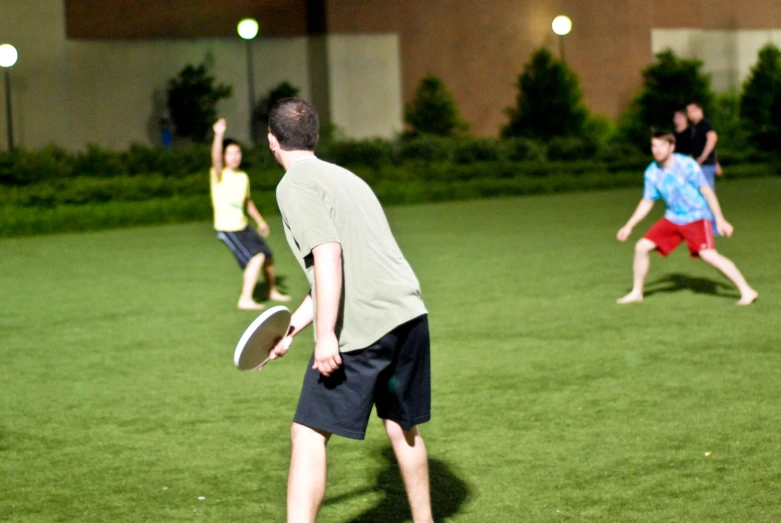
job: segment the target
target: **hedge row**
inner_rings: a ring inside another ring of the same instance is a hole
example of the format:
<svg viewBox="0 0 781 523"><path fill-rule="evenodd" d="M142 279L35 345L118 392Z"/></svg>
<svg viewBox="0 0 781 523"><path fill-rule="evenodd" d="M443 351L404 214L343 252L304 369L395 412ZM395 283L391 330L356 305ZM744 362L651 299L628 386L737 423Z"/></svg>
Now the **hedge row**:
<svg viewBox="0 0 781 523"><path fill-rule="evenodd" d="M389 167L378 170L365 168L356 172L367 178L383 204L390 205L522 195L626 187L642 187L642 171L635 170L614 172L589 170L586 163L576 165L558 164L558 171L513 171L505 164L493 165L454 166L449 164L418 165L411 170L399 167ZM181 186L181 194L171 190L170 196L138 198L142 190L112 193L112 198L79 204L48 201L47 206L9 205L8 191L0 193L6 200L0 208L0 237L7 237L46 233L81 231L130 226L210 220L211 206L208 194L208 183L200 176ZM781 164L736 165L725 169L727 179L781 175ZM253 190L253 198L264 214L275 214L277 209L273 189ZM92 180L102 196L114 180ZM32 187L12 188L16 197ZM130 180L142 181L143 177L119 179L126 183Z"/></svg>
<svg viewBox="0 0 781 523"><path fill-rule="evenodd" d="M462 165L487 162L531 162L592 160L615 165L615 170L646 160L646 155L628 145L600 146L592 140L579 138L557 138L544 143L526 139L494 139L470 137L453 138L420 137L413 139L394 140L372 139L322 143L317 150L318 156L341 165L377 168L415 163L447 162ZM0 153L0 185L24 185L87 176L103 178L145 176L149 173L158 173L162 176L184 178L209 168L209 147L204 145L189 145L166 149L134 145L127 151L119 152L108 151L92 145L84 151L72 154L56 147L47 147L37 151L20 150ZM244 149L243 167L248 171L267 171L280 169L266 147L257 147Z"/></svg>
<svg viewBox="0 0 781 523"><path fill-rule="evenodd" d="M621 143L600 144L589 138L558 138L542 142L522 138L496 139L473 137L445 138L424 136L394 140L374 139L328 142L318 146L317 153L321 158L354 168L363 167L375 169L413 164L445 163L459 165L508 163L595 162L607 171L618 171L639 168L648 163L651 155L630 145ZM109 151L93 145L74 155L56 147L47 147L37 151L0 152L0 186L18 186L83 177L105 178L147 176L153 172L167 178L189 178L208 169L210 152L208 145L186 145L165 149L134 145L122 152ZM249 172L268 173L261 183L270 184L278 177L279 168L267 148L259 146L244 149L243 167ZM778 159L778 153L747 150L719 152L721 164L762 163Z"/></svg>
<svg viewBox="0 0 781 523"><path fill-rule="evenodd" d="M50 208L59 205L78 205L116 201L130 202L164 198L209 195L208 174L202 173L180 177L167 177L156 173L144 176L87 177L64 178L28 185L0 187L0 206ZM601 173L608 175L613 171L610 165L592 162L531 162L513 163L487 162L463 165L442 162L434 163L415 162L402 166L383 166L376 168L357 166L354 171L371 185L414 184L437 182L443 184L476 180L503 180L524 177L533 178L558 177L564 174L576 176L586 173ZM271 170L249 170L253 193L273 190L284 172L279 168ZM645 166L637 166L637 172Z"/></svg>
<svg viewBox="0 0 781 523"><path fill-rule="evenodd" d="M412 187L426 186L436 183L444 185L479 181L484 184L491 180L530 180L540 178L550 178L552 183L571 183L566 180L587 175L601 177L609 187L617 173L633 173L638 183L646 162L636 165L621 165L622 169L616 171L616 165L590 161L575 162L486 162L463 165L443 162L431 163L416 162L400 166L391 165L374 168L359 166L354 168L355 172L376 189L387 187L379 192L395 195L400 189L390 189L394 184ZM0 187L0 207L13 207L52 208L59 205L79 205L110 202L132 202L177 197L208 196L208 175L204 172L181 177L167 177L157 173L144 176L88 177L66 178L28 185ZM280 168L249 171L253 194L273 191L283 173ZM751 177L777 174L779 164L739 164L724 166L728 177ZM478 190L473 197L481 197L482 193Z"/></svg>

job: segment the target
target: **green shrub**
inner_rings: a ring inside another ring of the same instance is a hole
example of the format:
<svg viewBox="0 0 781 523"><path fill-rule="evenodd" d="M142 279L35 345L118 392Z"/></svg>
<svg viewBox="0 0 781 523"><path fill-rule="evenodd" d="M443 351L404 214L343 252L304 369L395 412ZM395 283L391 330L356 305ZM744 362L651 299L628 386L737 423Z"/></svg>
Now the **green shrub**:
<svg viewBox="0 0 781 523"><path fill-rule="evenodd" d="M598 148L598 144L593 139L578 137L554 137L548 143L548 158L554 161L583 160L593 158L597 152Z"/></svg>
<svg viewBox="0 0 781 523"><path fill-rule="evenodd" d="M781 141L781 50L771 43L763 47L759 52L758 58L743 86L743 92L740 102L740 117L752 137L760 148L778 149L778 145Z"/></svg>
<svg viewBox="0 0 781 523"><path fill-rule="evenodd" d="M373 139L355 140L348 140L332 143L325 153L321 157L326 160L345 166L360 165L375 167L387 164L392 163L394 158L394 145L391 141L377 138Z"/></svg>
<svg viewBox="0 0 781 523"><path fill-rule="evenodd" d="M713 108L713 93L710 86L710 78L701 71L703 63L698 60L678 58L673 51L668 49L656 55L656 61L642 71L643 86L627 110L620 119L619 132L623 138L639 147L645 147L649 141L652 129L668 130L673 128L672 120L674 111L693 101L700 102L707 116Z"/></svg>
<svg viewBox="0 0 781 523"><path fill-rule="evenodd" d="M606 145L615 138L617 129L615 123L611 118L604 115L592 115L587 120L584 126L583 133L583 137L592 140L601 147Z"/></svg>
<svg viewBox="0 0 781 523"><path fill-rule="evenodd" d="M429 74L422 79L416 90L414 97L407 105L405 111L405 120L414 134L430 134L440 136L451 136L468 130L468 125L460 119L455 101L442 80L433 74Z"/></svg>
<svg viewBox="0 0 781 523"><path fill-rule="evenodd" d="M502 137L524 137L540 139L548 139L559 136L579 136L583 134L584 126L588 117L588 112L582 101L582 94L577 76L563 61L558 60L546 49L542 48L534 52L518 79L518 93L516 106L504 110L510 121L501 131Z"/></svg>
<svg viewBox="0 0 781 523"><path fill-rule="evenodd" d="M452 161L454 154L455 146L455 142L451 139L434 136L421 136L401 139L398 145L398 158L399 162L414 161L433 162Z"/></svg>
<svg viewBox="0 0 781 523"><path fill-rule="evenodd" d="M644 148L631 143L617 141L611 142L600 148L595 156L595 160L603 162L609 165L619 165L626 164L631 166L646 165L651 162L650 147L649 145L650 139L644 143Z"/></svg>
<svg viewBox="0 0 781 523"><path fill-rule="evenodd" d="M94 144L88 144L86 150L78 153L76 159L75 169L78 174L83 175L88 174L94 176L102 176L109 177L129 174L128 165L123 161L122 154L118 154L101 148Z"/></svg>
<svg viewBox="0 0 781 523"><path fill-rule="evenodd" d="M455 141L455 147L453 153L453 162L460 164L468 164L482 162L491 162L509 159L509 151L504 142L488 138L480 138L464 137Z"/></svg>
<svg viewBox="0 0 781 523"><path fill-rule="evenodd" d="M180 143L171 148L152 147L134 143L126 153L110 153L117 154L126 165L128 174L135 175L143 175L149 173L160 173L166 176L173 176L177 177L188 176L195 172L202 171L208 171L210 163L210 153L209 146L205 144L187 143ZM244 150L243 164L251 163L252 159L248 157L248 151ZM81 172L80 174L99 176L101 172Z"/></svg>
<svg viewBox="0 0 781 523"><path fill-rule="evenodd" d="M22 185L38 183L45 180L67 178L75 175L76 169L76 161L74 157L62 149L54 146L48 146L36 151L17 149L12 152L6 152L0 153L0 184L7 185Z"/></svg>
<svg viewBox="0 0 781 523"><path fill-rule="evenodd" d="M738 94L734 92L720 93L715 95L711 113L707 115L718 134L718 140L717 151L720 162L722 151L727 148L738 149L744 149L751 148L752 144L740 118L740 98Z"/></svg>
<svg viewBox="0 0 781 523"><path fill-rule="evenodd" d="M532 139L519 137L520 138L504 138L503 140L507 154L508 160L516 162L525 161L545 161L547 157L547 148L541 141L537 141Z"/></svg>
<svg viewBox="0 0 781 523"><path fill-rule="evenodd" d="M216 117L216 106L221 99L228 98L232 95L232 87L224 84L217 84L215 77L209 74L206 64L195 65L187 65L179 72L177 76L169 80L167 91L167 103L170 116L174 124L177 137L190 139L195 142L206 143Z"/></svg>
<svg viewBox="0 0 781 523"><path fill-rule="evenodd" d="M45 209L6 207L0 208L0 237L9 237L36 234L47 234L65 232L75 232L133 226L208 220L211 214L210 201L202 197L172 198L134 202L95 203L83 205L63 205Z"/></svg>

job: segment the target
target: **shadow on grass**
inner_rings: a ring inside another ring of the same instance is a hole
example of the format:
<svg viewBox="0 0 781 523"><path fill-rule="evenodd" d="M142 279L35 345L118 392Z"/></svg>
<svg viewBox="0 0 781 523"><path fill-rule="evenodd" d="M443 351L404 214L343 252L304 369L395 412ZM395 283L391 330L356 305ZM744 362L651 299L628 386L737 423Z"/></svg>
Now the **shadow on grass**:
<svg viewBox="0 0 781 523"><path fill-rule="evenodd" d="M262 271L253 293L253 298L257 301L261 302L268 301L268 286L265 280ZM286 284L287 277L283 275L276 275L276 282L277 290L283 294L288 294L288 290Z"/></svg>
<svg viewBox="0 0 781 523"><path fill-rule="evenodd" d="M676 292L683 290L690 290L699 294L707 294L732 299L739 298L739 293L737 293L732 285L707 278L693 277L677 273L671 273L646 284L645 296L649 296L657 293Z"/></svg>
<svg viewBox="0 0 781 523"><path fill-rule="evenodd" d="M347 499L371 493L382 493L382 499L373 507L349 521L349 523L402 523L411 521L411 515L403 483L392 448L388 446L382 450L383 466L377 473L375 484L360 490L329 498L324 501L328 505L337 504ZM458 513L471 494L468 484L456 475L445 462L429 457L429 472L434 520L438 522L453 516Z"/></svg>

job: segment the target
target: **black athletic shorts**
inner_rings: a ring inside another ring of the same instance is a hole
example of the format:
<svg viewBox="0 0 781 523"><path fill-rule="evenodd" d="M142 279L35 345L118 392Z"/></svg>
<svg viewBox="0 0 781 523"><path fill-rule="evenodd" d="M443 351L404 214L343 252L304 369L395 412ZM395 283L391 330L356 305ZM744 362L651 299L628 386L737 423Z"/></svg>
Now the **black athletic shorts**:
<svg viewBox="0 0 781 523"><path fill-rule="evenodd" d="M396 328L365 349L341 353L342 364L330 377L325 377L317 370L311 368L314 363L314 355L310 358L294 420L298 424L353 439L364 439L372 408L375 404L379 418L395 421L405 430L409 431L415 426L430 420L431 391L430 378L430 342L427 315L423 315Z"/></svg>
<svg viewBox="0 0 781 523"><path fill-rule="evenodd" d="M273 253L268 245L259 235L256 231L248 226L244 229L240 231L217 231L217 238L221 240L230 248L237 260L242 270L245 268L251 258L261 253L265 254L266 258L273 258Z"/></svg>

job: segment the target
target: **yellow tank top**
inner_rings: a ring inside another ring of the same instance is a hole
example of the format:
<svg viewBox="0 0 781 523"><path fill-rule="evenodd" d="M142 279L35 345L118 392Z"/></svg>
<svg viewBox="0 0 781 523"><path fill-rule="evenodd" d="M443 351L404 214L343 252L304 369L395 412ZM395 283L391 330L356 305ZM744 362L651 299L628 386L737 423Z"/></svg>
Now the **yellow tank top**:
<svg viewBox="0 0 781 523"><path fill-rule="evenodd" d="M214 168L210 171L211 189L211 197L214 214L214 229L220 231L239 231L247 227L248 221L245 212L245 204L249 196L249 179L246 173L242 171L235 171L225 168L219 182L215 182Z"/></svg>

